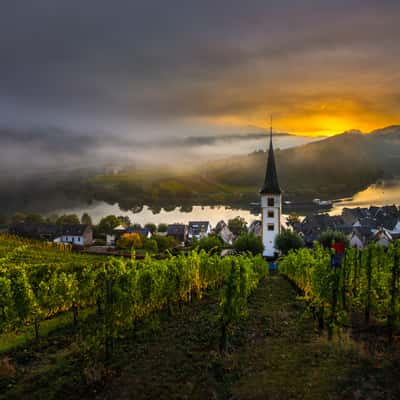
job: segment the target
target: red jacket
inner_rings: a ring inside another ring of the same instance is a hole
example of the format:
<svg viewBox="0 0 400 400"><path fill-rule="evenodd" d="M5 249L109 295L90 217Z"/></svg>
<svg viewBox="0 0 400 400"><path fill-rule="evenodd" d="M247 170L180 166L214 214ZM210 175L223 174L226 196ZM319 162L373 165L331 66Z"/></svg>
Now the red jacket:
<svg viewBox="0 0 400 400"><path fill-rule="evenodd" d="M342 242L336 242L332 245L332 250L333 248L335 250L335 254L342 255L344 254L344 243Z"/></svg>

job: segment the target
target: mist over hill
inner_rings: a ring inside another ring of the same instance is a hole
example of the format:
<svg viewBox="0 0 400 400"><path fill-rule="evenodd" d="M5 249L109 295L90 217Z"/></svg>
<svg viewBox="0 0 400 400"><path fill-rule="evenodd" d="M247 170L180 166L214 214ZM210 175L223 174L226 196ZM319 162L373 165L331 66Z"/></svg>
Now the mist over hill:
<svg viewBox="0 0 400 400"><path fill-rule="evenodd" d="M392 178L400 175L400 126L392 126L365 134L358 131L351 131L316 142L288 149L275 151L280 183L288 199L302 198L325 197L333 198L349 196L382 178ZM218 162L210 164L207 169L207 174L222 182L228 183L232 185L248 185L259 187L265 172L266 156L264 152L256 152L247 156L231 158Z"/></svg>
<svg viewBox="0 0 400 400"><path fill-rule="evenodd" d="M206 150L218 142L226 150L230 144L242 145L248 141L257 140L266 145L265 134L256 133L247 137L239 136L220 138L185 138L173 143L159 145L157 150L170 149L175 155L175 163L169 163L161 157L156 158L159 163L165 162L169 166L149 165L139 163L129 166L110 167L90 165L73 169L74 164L61 169L53 168L44 169L39 173L32 172L19 179L2 176L0 204L3 214L19 210L29 210L48 211L59 207L92 202L97 200L119 205L124 209L140 208L144 204L157 208L164 207L222 204L240 206L245 206L259 198L258 192L264 178L266 162L265 150L257 150L245 155L237 154L217 160L203 162L199 154L191 163L187 158L193 148ZM391 126L366 134L356 131L351 131L332 137L303 144L300 137L297 147L281 148L282 140L291 140L290 135L278 135L274 138L276 159L280 183L287 200L308 200L316 197L328 199L350 196L380 179L398 177L400 173L400 126ZM61 147L54 147L54 152L62 151Z"/></svg>

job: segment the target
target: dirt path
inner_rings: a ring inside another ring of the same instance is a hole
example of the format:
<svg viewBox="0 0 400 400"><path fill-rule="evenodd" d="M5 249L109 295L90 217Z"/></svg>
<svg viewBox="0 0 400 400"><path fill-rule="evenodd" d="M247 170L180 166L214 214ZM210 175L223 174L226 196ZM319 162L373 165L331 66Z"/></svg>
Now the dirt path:
<svg viewBox="0 0 400 400"><path fill-rule="evenodd" d="M230 346L230 353L222 357L217 353L218 329L216 321L217 303L211 299L187 307L172 319L161 324L162 330L145 346L141 355L126 368L99 399L301 399L385 399L396 398L397 389L392 387L393 394L386 391L385 382L378 379L389 372L372 365L377 360L371 360L364 354L362 346L345 337L333 343L328 342L315 331L315 325L291 286L283 277L273 276L261 284L250 299L248 316L235 330Z"/></svg>
<svg viewBox="0 0 400 400"><path fill-rule="evenodd" d="M79 353L76 343L63 331L50 337L47 341L49 346L36 354L33 362L29 362L18 372L19 376L14 388L5 387L8 391L0 394L1 399L93 399L102 400L187 399L244 400L248 399L287 400L329 400L400 399L400 370L399 355L385 353L371 355L361 342L356 342L344 334L340 340L329 342L315 331L315 324L291 285L282 276L274 275L261 283L249 300L248 315L237 325L232 333L228 353L222 356L218 353L219 335L218 312L218 297L216 293L191 304L186 304L180 309L176 306L172 316L165 312L140 323L134 335L119 344L119 352L110 368L105 380L88 382L87 361L69 355L68 351ZM96 376L103 367L100 360L94 367L92 375Z"/></svg>

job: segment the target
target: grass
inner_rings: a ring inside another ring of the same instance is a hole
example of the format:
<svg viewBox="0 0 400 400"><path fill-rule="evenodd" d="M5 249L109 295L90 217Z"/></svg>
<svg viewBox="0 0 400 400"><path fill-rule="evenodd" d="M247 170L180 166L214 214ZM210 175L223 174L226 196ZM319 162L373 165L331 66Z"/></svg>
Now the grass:
<svg viewBox="0 0 400 400"><path fill-rule="evenodd" d="M395 353L372 353L365 343L353 339L350 333L344 333L333 342L329 342L316 331L314 322L288 282L279 275L273 275L261 284L250 298L248 314L231 332L228 354L222 355L218 352L219 331L218 316L218 297L216 293L207 296L200 301L173 307L172 314L165 312L151 317L139 323L130 335L120 340L117 353L111 364L105 365L100 358L83 357L75 335L85 335L85 324L79 334L68 328L52 331L39 349L17 350L8 353L17 370L16 376L0 386L0 399L103 399L296 399L312 400L337 399L400 399L399 368L399 355Z"/></svg>
<svg viewBox="0 0 400 400"><path fill-rule="evenodd" d="M29 326L19 332L13 333L7 333L0 335L0 356L15 349L24 347L34 342L35 338L34 326ZM70 327L73 323L73 317L72 312L67 312L50 319L40 322L40 333L41 337L46 337L57 330L61 331L65 328ZM80 310L79 318L84 321L87 317L95 312L95 308L89 308L91 309Z"/></svg>

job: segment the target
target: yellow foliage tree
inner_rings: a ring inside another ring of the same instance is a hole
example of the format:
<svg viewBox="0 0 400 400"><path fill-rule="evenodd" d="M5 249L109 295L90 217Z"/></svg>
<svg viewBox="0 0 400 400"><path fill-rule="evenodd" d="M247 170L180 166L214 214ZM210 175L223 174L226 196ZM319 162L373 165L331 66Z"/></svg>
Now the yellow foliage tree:
<svg viewBox="0 0 400 400"><path fill-rule="evenodd" d="M117 243L117 247L121 248L126 249L130 248L139 249L143 248L143 241L142 236L138 233L126 233L121 236Z"/></svg>

